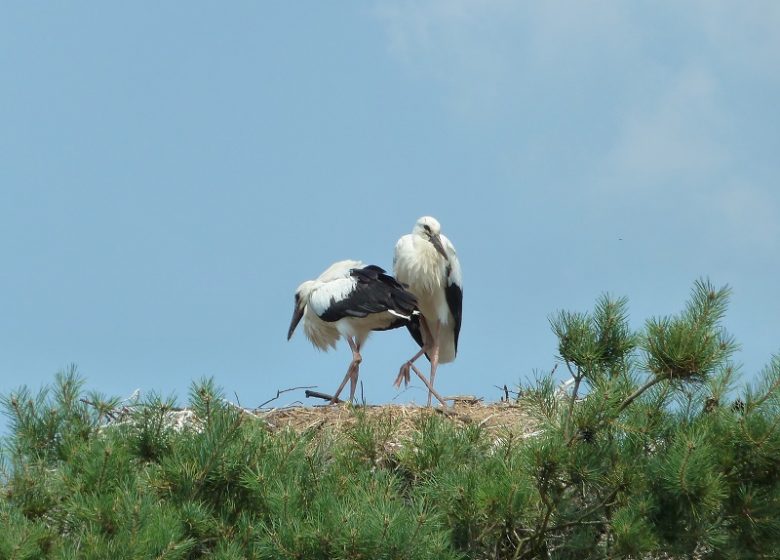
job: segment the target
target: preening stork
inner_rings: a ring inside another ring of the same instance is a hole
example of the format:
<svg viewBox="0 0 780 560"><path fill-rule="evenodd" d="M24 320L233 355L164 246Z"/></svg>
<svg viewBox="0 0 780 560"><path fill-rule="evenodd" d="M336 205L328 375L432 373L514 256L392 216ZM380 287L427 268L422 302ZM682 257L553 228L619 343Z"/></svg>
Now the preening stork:
<svg viewBox="0 0 780 560"><path fill-rule="evenodd" d="M406 325L417 312L416 298L380 267L373 265L365 266L361 261L345 260L334 263L316 279L303 282L296 290L294 311L287 338L291 338L299 322L304 319L304 333L314 346L326 352L330 347L335 348L338 339L345 338L352 351L353 357L343 380L330 402L335 403L346 384L350 380L350 402L354 398L359 372L359 366L362 360L360 349L372 331L393 329Z"/></svg>
<svg viewBox="0 0 780 560"><path fill-rule="evenodd" d="M403 235L396 244L394 260L394 273L398 281L416 296L421 317L410 322L408 326L410 332L421 347L420 351L402 366L395 383L398 387L403 379L408 383L410 367L422 377L413 362L425 353L431 364L428 401L430 407L432 394L446 406L442 398L432 390L438 364L453 361L456 356L462 316L462 286L461 267L453 245L446 236L442 235L439 222L431 216L424 216L417 221L411 234Z"/></svg>

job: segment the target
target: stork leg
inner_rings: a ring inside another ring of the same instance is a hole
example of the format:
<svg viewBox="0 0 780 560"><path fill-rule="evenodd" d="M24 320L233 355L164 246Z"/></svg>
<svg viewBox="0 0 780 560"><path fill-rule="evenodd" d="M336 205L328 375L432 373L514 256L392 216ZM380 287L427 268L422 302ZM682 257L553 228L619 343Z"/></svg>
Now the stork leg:
<svg viewBox="0 0 780 560"><path fill-rule="evenodd" d="M352 375L350 379L350 391L349 402L352 402L353 400L357 385L359 370L359 365L362 361L362 358L360 354L360 343L356 343L350 338L347 339L353 352L353 356L354 370L352 371Z"/></svg>
<svg viewBox="0 0 780 560"><path fill-rule="evenodd" d="M430 375L429 393L427 406L430 407L432 402L434 380L439 360L439 339L441 328L441 322L437 320L435 331L432 338L433 341L431 353L429 354L431 366Z"/></svg>
<svg viewBox="0 0 780 560"><path fill-rule="evenodd" d="M410 359L401 366L399 373L394 383L395 388L399 388L402 381L407 385L410 383L410 370L413 366L413 363L429 350L428 345L431 339L430 330L427 325L425 318L421 316L420 319L420 323L422 331L422 338L424 342L422 348Z"/></svg>
<svg viewBox="0 0 780 560"><path fill-rule="evenodd" d="M411 368L415 373L419 377L429 390L445 408L448 406L442 396L435 390L428 380L420 371L414 364L411 364Z"/></svg>
<svg viewBox="0 0 780 560"><path fill-rule="evenodd" d="M438 364L438 334L442 325L437 321L437 333L434 337L424 317L421 317L421 327L423 331L423 336L424 346L413 357L402 365L395 381L394 386L398 388L403 380L408 386L412 370L420 378L429 390L428 402L428 406L431 406L431 399L433 395L444 407L448 407L442 396L433 388L433 378L429 381L414 364L416 360L426 353L432 358L435 354L437 366ZM431 346L431 341L434 341L435 346ZM432 368L433 376L436 370Z"/></svg>
<svg viewBox="0 0 780 560"><path fill-rule="evenodd" d="M399 373L394 383L395 388L399 388L403 381L407 386L410 381L410 370L413 366L413 362L417 360L421 356L425 353L425 346L420 351L416 353L413 357L402 365L399 371Z"/></svg>
<svg viewBox="0 0 780 560"><path fill-rule="evenodd" d="M359 366L362 361L362 357L359 352L359 347L351 337L345 337L353 353L353 358L349 366L344 378L329 404L334 404L338 398L341 392L344 388L348 380L351 381L349 402L353 399L359 373Z"/></svg>

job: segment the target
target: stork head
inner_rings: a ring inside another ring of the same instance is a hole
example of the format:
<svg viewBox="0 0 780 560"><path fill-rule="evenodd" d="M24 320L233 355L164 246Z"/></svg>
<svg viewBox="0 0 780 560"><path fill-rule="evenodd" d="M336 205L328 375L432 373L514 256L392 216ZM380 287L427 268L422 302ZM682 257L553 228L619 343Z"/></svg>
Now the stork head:
<svg viewBox="0 0 780 560"><path fill-rule="evenodd" d="M441 227L438 221L434 218L430 216L425 216L418 219L413 230L413 234L421 237L432 243L435 249L447 260L447 255L442 245L440 235L441 231Z"/></svg>
<svg viewBox="0 0 780 560"><path fill-rule="evenodd" d="M292 336L298 324L303 317L308 300L315 283L316 282L310 280L303 283L296 289L295 298L294 310L290 326L288 332L287 339L289 340Z"/></svg>

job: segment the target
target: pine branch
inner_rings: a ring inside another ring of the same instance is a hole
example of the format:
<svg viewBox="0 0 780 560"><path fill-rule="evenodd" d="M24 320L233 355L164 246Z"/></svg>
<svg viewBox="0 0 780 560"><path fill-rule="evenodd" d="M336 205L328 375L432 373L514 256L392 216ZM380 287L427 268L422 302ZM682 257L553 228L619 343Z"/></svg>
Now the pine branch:
<svg viewBox="0 0 780 560"><path fill-rule="evenodd" d="M618 415L629 406L629 405L646 391L655 385L662 381L666 381L666 378L661 376L654 377L644 385L638 389L628 397L624 401L617 410L616 415Z"/></svg>

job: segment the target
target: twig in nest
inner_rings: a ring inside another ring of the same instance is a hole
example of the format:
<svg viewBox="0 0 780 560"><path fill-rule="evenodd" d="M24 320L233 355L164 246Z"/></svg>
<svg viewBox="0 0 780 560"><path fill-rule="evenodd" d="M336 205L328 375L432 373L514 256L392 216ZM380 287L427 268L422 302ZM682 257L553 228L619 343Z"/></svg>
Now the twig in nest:
<svg viewBox="0 0 780 560"><path fill-rule="evenodd" d="M301 386L297 387L294 387L286 389L277 390L276 396L268 400L256 407L258 409L262 408L269 403L277 399L284 393L296 390L303 389L310 389L316 386ZM308 393L307 396L308 398Z"/></svg>
<svg viewBox="0 0 780 560"><path fill-rule="evenodd" d="M302 401L298 400L291 403L281 408L281 410L285 410L304 406Z"/></svg>
<svg viewBox="0 0 780 560"><path fill-rule="evenodd" d="M519 389L516 391L509 389L505 383L503 387L495 385L493 386L498 389L504 393L504 397L501 397L501 402L510 402L510 396L514 396L514 401L517 402L523 395L522 389Z"/></svg>
<svg viewBox="0 0 780 560"><path fill-rule="evenodd" d="M449 408L441 408L437 407L432 410L446 417L455 419L459 420L465 424L470 424L473 422L471 418L465 415L463 415Z"/></svg>
<svg viewBox="0 0 780 560"><path fill-rule="evenodd" d="M306 389L305 394L306 398L317 398L338 403L343 403L342 399L336 399L331 395L330 395L316 391Z"/></svg>
<svg viewBox="0 0 780 560"><path fill-rule="evenodd" d="M478 397L471 395L456 395L458 396L445 397L445 400L454 402L452 404L463 404L474 405L478 404L484 400L482 397Z"/></svg>
<svg viewBox="0 0 780 560"><path fill-rule="evenodd" d="M319 431L322 426L327 422L324 418L316 421L308 426L303 430L304 432L313 431Z"/></svg>
<svg viewBox="0 0 780 560"><path fill-rule="evenodd" d="M494 385L495 388L503 392L504 396L500 398L502 402L506 401L507 403L509 400L509 390L506 384L504 384L502 388L502 386Z"/></svg>

